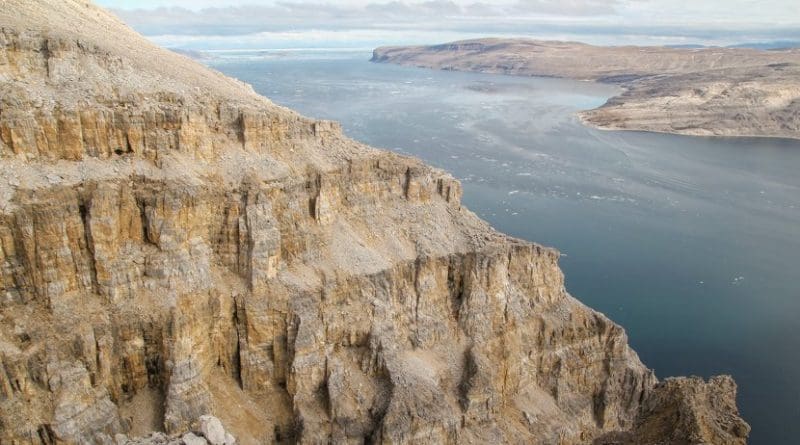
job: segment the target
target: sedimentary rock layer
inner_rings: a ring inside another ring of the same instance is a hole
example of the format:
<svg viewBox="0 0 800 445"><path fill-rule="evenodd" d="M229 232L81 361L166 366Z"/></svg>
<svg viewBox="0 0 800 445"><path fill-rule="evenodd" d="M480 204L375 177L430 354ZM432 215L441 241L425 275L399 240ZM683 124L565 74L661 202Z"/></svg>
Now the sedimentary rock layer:
<svg viewBox="0 0 800 445"><path fill-rule="evenodd" d="M373 61L439 69L530 76L547 76L599 81L619 84L625 89L624 93L611 99L601 108L580 113L584 122L603 129L652 131L694 135L725 136L760 136L800 138L800 49L766 51L740 48L710 48L692 49L657 47L600 47L571 42L555 42L514 39L481 39L430 46L377 48L374 52Z"/></svg>
<svg viewBox="0 0 800 445"><path fill-rule="evenodd" d="M737 415L734 383L729 378L658 381L628 346L624 330L566 293L556 251L499 234L460 204L461 186L453 178L414 159L371 148L345 138L336 124L308 119L268 102L246 86L152 45L102 10L84 2L7 0L0 12L0 171L0 442L22 444L104 444L161 431L186 442L196 439L185 433L213 413L239 443L582 443L632 440L742 444L750 428ZM167 440L158 434L140 443Z"/></svg>

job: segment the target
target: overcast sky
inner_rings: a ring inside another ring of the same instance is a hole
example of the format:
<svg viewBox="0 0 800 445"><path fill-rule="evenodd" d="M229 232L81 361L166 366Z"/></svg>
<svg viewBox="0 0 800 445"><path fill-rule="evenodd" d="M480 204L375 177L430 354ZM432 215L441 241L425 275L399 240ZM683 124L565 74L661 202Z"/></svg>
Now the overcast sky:
<svg viewBox="0 0 800 445"><path fill-rule="evenodd" d="M435 0L419 1L347 0L341 1L305 0L95 0L101 5L111 8L128 23L162 45L192 48L315 47L355 47L381 44L434 43L457 39L491 35L506 35L577 40L606 44L692 44L723 44L776 40L800 40L800 0Z"/></svg>

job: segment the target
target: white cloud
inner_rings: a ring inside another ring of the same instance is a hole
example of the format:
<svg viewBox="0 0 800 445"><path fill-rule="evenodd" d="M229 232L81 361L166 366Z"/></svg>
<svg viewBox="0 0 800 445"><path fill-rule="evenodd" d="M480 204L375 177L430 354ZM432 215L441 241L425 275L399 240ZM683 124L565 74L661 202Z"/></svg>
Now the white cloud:
<svg viewBox="0 0 800 445"><path fill-rule="evenodd" d="M222 36L236 36L243 42L259 38L262 44L279 38L265 36L291 32L305 35L304 40L322 31L339 33L326 35L322 43L330 40L334 42L348 30L358 44L366 33L372 33L374 42L396 41L405 35L407 44L421 41L411 32L416 30L432 42L446 41L446 35L520 35L550 37L563 36L586 41L598 40L597 36L617 35L620 43L631 43L630 36L644 36L643 40L666 39L670 43L706 43L753 40L800 40L800 0L505 0L493 1L471 0L349 0L332 2L327 0L230 0L221 8L218 0L98 0L100 4L113 8L127 22L139 31L166 41L179 42L178 36L183 35L196 44L201 40L229 45L234 39Z"/></svg>

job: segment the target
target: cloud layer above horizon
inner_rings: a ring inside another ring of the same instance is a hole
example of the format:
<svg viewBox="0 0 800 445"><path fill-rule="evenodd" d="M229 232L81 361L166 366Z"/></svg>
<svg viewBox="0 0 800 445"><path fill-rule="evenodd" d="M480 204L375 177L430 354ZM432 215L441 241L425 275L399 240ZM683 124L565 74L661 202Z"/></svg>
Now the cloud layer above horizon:
<svg viewBox="0 0 800 445"><path fill-rule="evenodd" d="M503 0L490 2L478 0L411 0L407 1L349 0L331 2L323 0L228 0L223 7L218 0L97 0L98 4L112 9L134 28L164 45L191 48L216 48L278 46L350 46L403 43L432 43L455 39L491 35L579 40L605 44L693 44L724 44L769 40L800 40L800 2L792 0Z"/></svg>

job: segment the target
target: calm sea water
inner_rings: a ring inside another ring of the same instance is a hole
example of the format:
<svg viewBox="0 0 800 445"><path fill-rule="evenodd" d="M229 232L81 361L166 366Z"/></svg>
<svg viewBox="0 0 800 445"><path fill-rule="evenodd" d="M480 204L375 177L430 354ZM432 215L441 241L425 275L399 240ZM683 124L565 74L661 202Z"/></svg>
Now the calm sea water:
<svg viewBox="0 0 800 445"><path fill-rule="evenodd" d="M600 105L617 91L614 87L575 81L432 71L368 63L369 53L227 53L225 59L210 62L215 68L252 84L259 92L306 115L340 121L349 136L373 145L416 156L455 175L464 183L464 203L499 230L560 249L569 292L587 304L603 312L626 328L633 347L658 376L733 374L739 385L739 404L744 417L753 425L752 445L791 444L800 436L800 142L764 139L716 139L628 132L603 132L582 126L573 113Z"/></svg>

